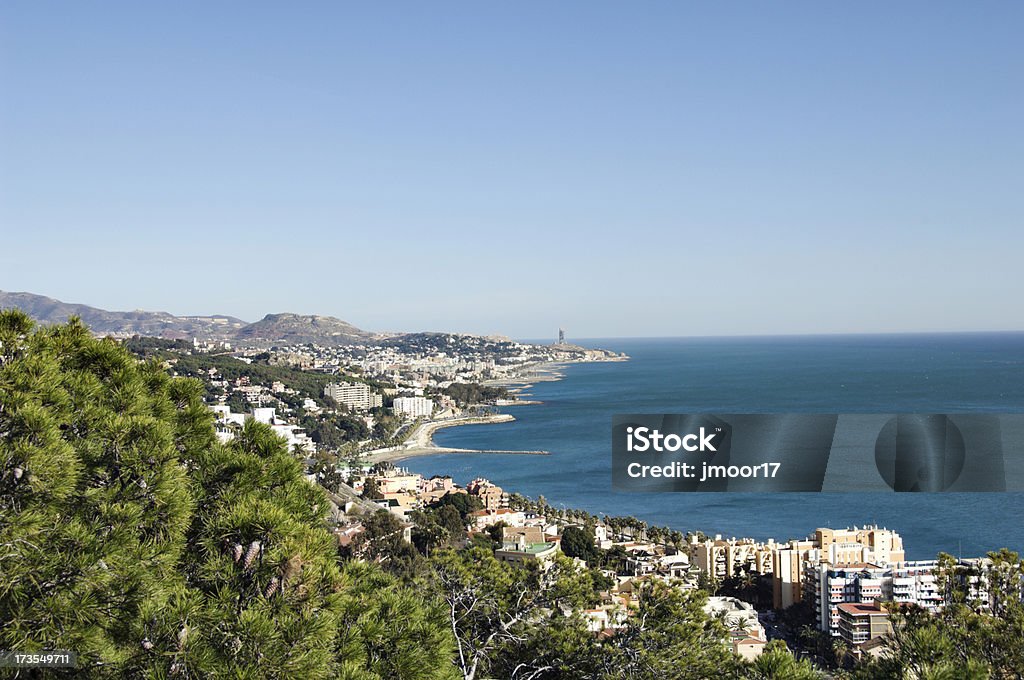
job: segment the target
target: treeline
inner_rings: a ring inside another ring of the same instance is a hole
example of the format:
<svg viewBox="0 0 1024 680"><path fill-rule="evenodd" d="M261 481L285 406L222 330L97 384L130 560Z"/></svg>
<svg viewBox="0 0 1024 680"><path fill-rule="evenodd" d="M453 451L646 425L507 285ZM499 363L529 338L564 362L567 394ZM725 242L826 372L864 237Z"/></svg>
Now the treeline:
<svg viewBox="0 0 1024 680"><path fill-rule="evenodd" d="M171 378L154 362L140 363L117 343L93 339L81 323L37 329L21 312L2 312L0 324L0 649L28 652L66 648L78 654L78 669L51 672L83 677L222 678L373 678L442 679L458 677L451 660L456 649L437 598L426 597L375 566L342 561L324 519L329 506L323 492L304 478L300 464L266 426L250 421L228 447L217 442L199 381Z"/></svg>
<svg viewBox="0 0 1024 680"><path fill-rule="evenodd" d="M450 397L460 406L475 404L494 404L497 400L511 398L507 387L492 387L474 383L453 383L442 390L442 393Z"/></svg>
<svg viewBox="0 0 1024 680"><path fill-rule="evenodd" d="M306 415L299 420L299 424L319 447L334 450L339 450L347 444L368 438L371 433L363 418L345 413Z"/></svg>
<svg viewBox="0 0 1024 680"><path fill-rule="evenodd" d="M232 381L242 377L249 377L254 384L269 385L278 380L286 387L298 392L300 397L309 397L320 405L334 407L334 403L323 395L324 387L329 383L342 381L353 382L366 382L374 386L378 385L361 377L332 375L308 371L288 366L275 366L255 361L250 364L227 355L190 354L192 355L175 355L174 371L179 375L185 377L195 377L208 380L208 370L214 367L225 380Z"/></svg>
<svg viewBox="0 0 1024 680"><path fill-rule="evenodd" d="M123 341L123 345L132 353L141 358L149 358L165 352L192 352L193 344L189 341L181 339L168 339L136 335Z"/></svg>

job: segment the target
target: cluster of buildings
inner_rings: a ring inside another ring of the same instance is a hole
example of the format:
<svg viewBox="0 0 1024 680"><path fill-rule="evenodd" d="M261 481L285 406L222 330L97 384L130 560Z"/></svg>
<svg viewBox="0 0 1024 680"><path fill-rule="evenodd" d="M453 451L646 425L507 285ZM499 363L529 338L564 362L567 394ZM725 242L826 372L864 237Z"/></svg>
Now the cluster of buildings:
<svg viewBox="0 0 1024 680"><path fill-rule="evenodd" d="M345 408L352 415L362 419L368 430L373 431L380 419L376 411L389 401L391 412L405 422L423 419L448 419L457 417L463 412L455 400L441 392L454 383L478 383L489 380L516 380L535 363L554 361L598 361L624 358L604 350L591 350L568 345L538 345L515 342L505 338L437 333L398 335L370 343L336 346L294 345L265 349L254 347L232 349L227 341L192 341L191 352L230 351L233 358L249 365L265 359L272 365L283 365L338 377L324 387L321 395ZM252 414L231 412L275 410L268 423L290 443L313 453L316 448L298 425L288 425L288 417L330 415L331 408L324 409L320 395L301 393L278 380L264 381L250 375L226 377L216 367L200 368L199 376L208 385L218 413L218 431L223 439L232 436L232 427ZM394 428L389 424L389 430L376 438L386 440ZM369 438L357 443L364 447L373 444ZM169 358L168 366L178 362Z"/></svg>
<svg viewBox="0 0 1024 680"><path fill-rule="evenodd" d="M363 490L371 483L376 491L374 502L408 525L411 511L435 503L447 495L464 494L479 500L481 508L467 513L467 529L470 534L500 527L495 555L498 560L514 564L536 563L542 566L548 565L561 553L562 531L572 523L533 512L509 507L509 495L500 487L485 479L474 479L462 489L449 476L426 477L398 467L389 468L372 472L362 471L361 479L351 482L356 490ZM613 535L609 527L598 522L593 528L595 547L606 550L618 547L624 557L616 569L604 570L614 583L596 607L582 612L590 630L596 633L610 634L625 624L628 611L637 606L639 593L649 582L658 581L685 589L696 589L701 572L686 552L654 542ZM734 642L751 654L751 649L766 642L763 629L757 625L737 627ZM359 532L358 525L338 528L339 543L346 544Z"/></svg>
<svg viewBox="0 0 1024 680"><path fill-rule="evenodd" d="M750 604L733 597L710 597L704 608L705 613L712 617L720 618L728 629L733 652L747 660L752 660L761 654L768 641L766 631L755 608Z"/></svg>
<svg viewBox="0 0 1024 680"><path fill-rule="evenodd" d="M227 379L215 368L210 368L205 370L202 377L208 386L222 391L224 401L233 395L238 396L240 400L253 407L273 406L277 407L285 405L284 400L298 395L297 391L288 387L280 381L273 381L268 384L254 383L249 376L240 376L232 380ZM311 412L319 410L317 403L312 399L307 397L301 400L304 409Z"/></svg>
<svg viewBox="0 0 1024 680"><path fill-rule="evenodd" d="M484 479L475 479L464 488L456 485L450 476L435 476L428 478L400 467L387 466L376 471L358 470L348 471L353 488L361 494L372 483L376 490L376 498L371 500L403 521L407 521L410 513L435 503L446 495L463 494L478 499L484 508L470 515L471 528L478 525L481 530L502 520L511 525L513 518L526 518L523 514L509 509L509 495L500 487Z"/></svg>
<svg viewBox="0 0 1024 680"><path fill-rule="evenodd" d="M353 371L382 382L428 388L443 388L455 382L476 383L492 380L511 380L521 373L525 365L550 362L594 361L617 360L624 357L604 350L587 349L563 343L545 345L521 343L503 337L437 333L400 335L372 343L335 346L304 345L275 347L271 352L270 363L331 374Z"/></svg>
<svg viewBox="0 0 1024 680"><path fill-rule="evenodd" d="M609 634L623 625L645 583L657 580L684 589L696 588L702 573L720 581L746 573L772 580L773 606L778 610L803 601L812 610L816 629L847 642L855 655L879 653L890 627L887 603L913 605L935 613L944 603L934 561L907 561L901 536L894 531L874 525L842 529L820 528L807 538L783 542L715 537L691 536L684 548L613 534L608 526L598 522L594 529L595 547L605 550L617 548L623 557L616 569L604 572L615 582L596 607L582 612L591 632ZM475 479L462 489L449 477L425 478L398 468L380 473L376 483L382 497L375 502L407 521L408 510L430 504L449 494L464 493L479 499L482 508L468 514L466 527L472 534L500 525L500 544L494 552L497 559L511 563L550 563L561 551L561 534L569 522L509 507L509 495L486 479ZM712 597L706 607L709 614L721 617L729 631L733 651L746 659L756 658L767 643L767 634L755 607L734 598ZM964 560L963 565L977 566L978 560ZM982 600L986 593L976 588Z"/></svg>
<svg viewBox="0 0 1024 680"><path fill-rule="evenodd" d="M933 613L944 605L943 594L937 581L935 561L906 561L902 538L894 531L873 525L841 529L820 528L807 538L780 543L773 540L759 542L752 539L690 538L689 551L695 564L710 575L721 580L746 572L772 579L773 607L779 610L804 601L813 612L815 628L848 643L855 652L871 653L879 641L890 629L885 603L913 604ZM976 565L977 560L961 560L964 566Z"/></svg>
<svg viewBox="0 0 1024 680"><path fill-rule="evenodd" d="M246 420L251 419L268 425L274 433L285 439L290 449L295 450L300 450L307 455L312 455L316 453L316 444L301 427L289 423L277 415L275 408L263 407L253 408L250 414L233 413L228 405L215 405L211 407L216 416L215 426L218 439L225 443L231 441Z"/></svg>

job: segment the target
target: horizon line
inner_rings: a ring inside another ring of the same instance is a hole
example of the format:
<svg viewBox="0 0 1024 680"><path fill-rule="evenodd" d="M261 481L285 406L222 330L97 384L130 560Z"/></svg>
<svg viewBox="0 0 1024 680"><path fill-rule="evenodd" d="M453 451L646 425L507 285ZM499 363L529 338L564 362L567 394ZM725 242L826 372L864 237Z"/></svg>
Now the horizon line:
<svg viewBox="0 0 1024 680"><path fill-rule="evenodd" d="M595 335L579 336L578 341L630 340L711 339L803 338L824 337L935 335L987 335L1024 333L1024 329L992 329L948 330L894 330L773 332L727 333L704 333L692 335L666 334L644 335ZM257 323L229 314L220 313L208 314L178 314L161 310L151 310L140 307L130 310L113 310L94 306L88 303L70 302L49 295L27 291L16 291L0 289L0 293L44 297L62 304L88 307L101 311L124 314L134 312L161 313L182 318L196 318L231 317L248 324ZM360 330L376 335L397 335L419 333L444 333L456 335L476 335L481 337L502 336L511 338L518 342L527 342L533 344L555 344L555 340L548 343L547 336L529 339L524 335L512 335L506 332L468 333L464 331L442 330L397 331L393 330L367 330L357 325ZM285 311L265 313L263 317L276 314L295 314L301 316L333 316L329 314L305 314ZM351 321L338 317L332 317L354 326ZM575 344L570 340L567 344Z"/></svg>

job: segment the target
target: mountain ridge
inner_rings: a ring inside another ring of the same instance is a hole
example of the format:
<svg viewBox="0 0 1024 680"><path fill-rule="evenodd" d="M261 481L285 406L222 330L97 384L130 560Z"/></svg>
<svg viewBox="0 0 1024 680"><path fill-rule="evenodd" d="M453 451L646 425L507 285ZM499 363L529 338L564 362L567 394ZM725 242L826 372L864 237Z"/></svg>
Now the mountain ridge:
<svg viewBox="0 0 1024 680"><path fill-rule="evenodd" d="M123 311L112 311L77 303L68 303L51 297L25 292L12 292L0 291L0 309L9 308L20 309L41 324L65 323L70 316L77 316L96 333L123 336L139 335L172 339L197 339L203 341L229 341L250 344L264 344L268 343L342 345L373 341L382 336L362 329L335 317L319 315L304 315L287 312L268 314L258 321L250 323L236 317L218 314L205 316L199 315L179 316L160 311L152 312L143 310Z"/></svg>

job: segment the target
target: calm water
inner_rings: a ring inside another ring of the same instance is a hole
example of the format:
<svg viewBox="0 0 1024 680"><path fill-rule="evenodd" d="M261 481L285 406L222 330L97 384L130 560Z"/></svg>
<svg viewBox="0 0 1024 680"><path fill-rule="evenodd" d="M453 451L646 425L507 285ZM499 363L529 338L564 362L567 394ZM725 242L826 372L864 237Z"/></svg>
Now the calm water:
<svg viewBox="0 0 1024 680"><path fill-rule="evenodd" d="M616 339L587 341L583 344L629 353L630 362L567 365L563 381L536 384L529 392L543 405L508 407L517 423L443 429L434 438L440 445L466 448L548 450L552 456L449 455L411 459L405 465L422 474L450 474L461 484L481 475L508 489L534 497L544 495L551 504L583 508L596 514L635 515L651 523L727 536L783 539L806 536L816 527L877 523L902 533L909 559L931 559L939 550L971 556L1004 546L1024 551L1024 493L960 494L629 494L612 492L610 473L610 421L614 413L761 412L1024 412L1024 333L990 334L701 339Z"/></svg>

